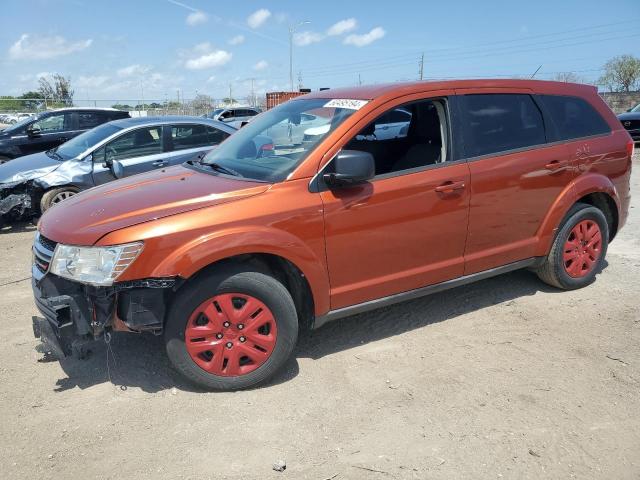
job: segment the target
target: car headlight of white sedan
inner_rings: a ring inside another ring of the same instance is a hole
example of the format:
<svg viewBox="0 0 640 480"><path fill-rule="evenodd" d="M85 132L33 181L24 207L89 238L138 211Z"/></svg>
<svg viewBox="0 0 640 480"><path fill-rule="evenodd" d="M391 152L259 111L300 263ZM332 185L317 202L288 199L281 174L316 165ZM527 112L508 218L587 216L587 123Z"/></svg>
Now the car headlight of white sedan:
<svg viewBox="0 0 640 480"><path fill-rule="evenodd" d="M100 286L109 286L125 271L141 252L143 247L143 242L136 242L127 244L99 247L88 247L57 244L50 267L50 272L61 277L80 282Z"/></svg>

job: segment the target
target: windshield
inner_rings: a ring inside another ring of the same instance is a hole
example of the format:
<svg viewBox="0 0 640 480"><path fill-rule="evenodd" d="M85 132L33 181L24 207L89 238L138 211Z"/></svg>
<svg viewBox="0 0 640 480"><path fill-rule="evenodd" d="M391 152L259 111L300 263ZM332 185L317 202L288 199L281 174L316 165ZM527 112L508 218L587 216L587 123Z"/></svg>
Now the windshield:
<svg viewBox="0 0 640 480"><path fill-rule="evenodd" d="M8 127L3 130L5 132L9 132L16 131L20 129L32 121L37 117L34 116L29 116L18 122Z"/></svg>
<svg viewBox="0 0 640 480"><path fill-rule="evenodd" d="M107 123L87 131L75 137L63 144L53 151L61 160L68 160L76 157L106 138L119 131L121 128L111 124Z"/></svg>
<svg viewBox="0 0 640 480"><path fill-rule="evenodd" d="M201 164L229 174L261 181L276 182L284 180L322 140L355 111L351 108L340 108L333 105L345 105L340 102L334 102L330 99L301 99L287 102L257 116L249 123L231 136L219 146L206 155Z"/></svg>

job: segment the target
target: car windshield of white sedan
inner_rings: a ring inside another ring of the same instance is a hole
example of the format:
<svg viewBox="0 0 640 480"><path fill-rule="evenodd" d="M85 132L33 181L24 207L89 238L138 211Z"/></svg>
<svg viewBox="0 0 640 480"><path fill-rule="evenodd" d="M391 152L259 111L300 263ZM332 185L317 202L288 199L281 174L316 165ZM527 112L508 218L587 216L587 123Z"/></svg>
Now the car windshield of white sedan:
<svg viewBox="0 0 640 480"><path fill-rule="evenodd" d="M366 102L362 101L342 101L327 99L300 99L287 102L255 117L245 126L204 157L201 164L204 168L209 168L217 172L260 181L275 182L284 180L325 137Z"/></svg>

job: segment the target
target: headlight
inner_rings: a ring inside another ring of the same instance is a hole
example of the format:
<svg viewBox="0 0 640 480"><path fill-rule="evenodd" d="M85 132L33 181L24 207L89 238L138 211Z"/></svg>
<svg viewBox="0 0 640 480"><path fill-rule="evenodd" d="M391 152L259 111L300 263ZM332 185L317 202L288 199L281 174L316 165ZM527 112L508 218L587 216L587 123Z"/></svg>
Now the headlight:
<svg viewBox="0 0 640 480"><path fill-rule="evenodd" d="M132 263L142 250L143 246L142 241L126 244L102 247L88 247L70 246L61 244L57 245L51 263L50 270L53 274L76 281L101 286L110 286L127 267Z"/></svg>

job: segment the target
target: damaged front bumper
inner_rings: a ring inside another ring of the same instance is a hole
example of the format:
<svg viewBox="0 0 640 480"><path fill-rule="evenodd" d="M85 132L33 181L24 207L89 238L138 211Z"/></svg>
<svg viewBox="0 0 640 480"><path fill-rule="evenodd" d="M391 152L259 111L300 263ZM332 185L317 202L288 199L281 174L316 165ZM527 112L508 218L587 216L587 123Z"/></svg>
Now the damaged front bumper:
<svg viewBox="0 0 640 480"><path fill-rule="evenodd" d="M59 357L72 355L82 350L88 344L101 338L107 332L113 331L148 332L159 334L163 329L166 307L172 298L177 281L172 278L146 279L134 281L120 282L108 287L99 287L68 280L47 272L55 249L55 243L37 234L33 247L34 259L32 270L32 287L37 308L44 318L33 317L34 335L45 343L48 351Z"/></svg>
<svg viewBox="0 0 640 480"><path fill-rule="evenodd" d="M7 222L31 218L37 214L33 209L35 189L25 182L15 182L11 183L0 184L0 225Z"/></svg>

